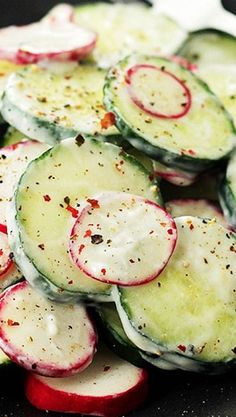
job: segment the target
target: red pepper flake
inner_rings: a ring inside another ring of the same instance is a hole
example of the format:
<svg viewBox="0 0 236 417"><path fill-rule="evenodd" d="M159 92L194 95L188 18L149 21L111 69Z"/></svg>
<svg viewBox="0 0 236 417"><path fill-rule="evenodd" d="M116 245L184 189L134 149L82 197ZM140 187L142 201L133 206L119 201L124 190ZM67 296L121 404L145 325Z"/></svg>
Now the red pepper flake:
<svg viewBox="0 0 236 417"><path fill-rule="evenodd" d="M69 285L73 284L73 280L71 280L69 281L68 282Z"/></svg>
<svg viewBox="0 0 236 417"><path fill-rule="evenodd" d="M191 149L189 149L188 152L190 155L195 156L196 154L196 152Z"/></svg>
<svg viewBox="0 0 236 417"><path fill-rule="evenodd" d="M112 126L115 125L116 119L114 113L110 112L106 113L100 123L101 123L101 127L104 129L107 129Z"/></svg>
<svg viewBox="0 0 236 417"><path fill-rule="evenodd" d="M103 275L104 277L106 274L106 270L107 269L103 268L102 267L101 272Z"/></svg>
<svg viewBox="0 0 236 417"><path fill-rule="evenodd" d="M89 228L87 231L86 229L84 236L83 235L84 238L89 237L91 237L92 233L92 232Z"/></svg>
<svg viewBox="0 0 236 417"><path fill-rule="evenodd" d="M194 229L194 225L191 223L189 227L191 231L192 230Z"/></svg>
<svg viewBox="0 0 236 417"><path fill-rule="evenodd" d="M7 320L7 325L10 326L16 326L20 325L20 323L10 319Z"/></svg>
<svg viewBox="0 0 236 417"><path fill-rule="evenodd" d="M186 350L186 346L182 345L178 345L178 349L183 352L187 351Z"/></svg>
<svg viewBox="0 0 236 417"><path fill-rule="evenodd" d="M132 259L129 259L129 261L132 265L133 264L136 262Z"/></svg>
<svg viewBox="0 0 236 417"><path fill-rule="evenodd" d="M72 205L68 205L66 208L66 210L70 212L72 215L72 217L77 218L79 214L79 211L71 206Z"/></svg>
<svg viewBox="0 0 236 417"><path fill-rule="evenodd" d="M43 197L45 202L47 202L51 201L51 197L48 195L44 195Z"/></svg>
<svg viewBox="0 0 236 417"><path fill-rule="evenodd" d="M78 253L81 254L81 253L85 247L84 243L83 245L82 243L79 248Z"/></svg>
<svg viewBox="0 0 236 417"><path fill-rule="evenodd" d="M168 223L162 222L159 224L163 227L165 227L167 224Z"/></svg>
<svg viewBox="0 0 236 417"><path fill-rule="evenodd" d="M173 229L168 229L167 232L169 235L173 235Z"/></svg>
<svg viewBox="0 0 236 417"><path fill-rule="evenodd" d="M94 199L87 199L87 202L91 205L93 209L100 208L100 206L98 202L98 200Z"/></svg>
<svg viewBox="0 0 236 417"><path fill-rule="evenodd" d="M4 255L3 254L3 250L1 248L0 250L0 256Z"/></svg>
<svg viewBox="0 0 236 417"><path fill-rule="evenodd" d="M121 165L118 163L115 164L116 169L120 172L122 171Z"/></svg>
<svg viewBox="0 0 236 417"><path fill-rule="evenodd" d="M110 366L105 366L104 368L104 372L106 372L110 370Z"/></svg>
<svg viewBox="0 0 236 417"><path fill-rule="evenodd" d="M154 180L154 175L152 174L149 175L149 180L152 181Z"/></svg>

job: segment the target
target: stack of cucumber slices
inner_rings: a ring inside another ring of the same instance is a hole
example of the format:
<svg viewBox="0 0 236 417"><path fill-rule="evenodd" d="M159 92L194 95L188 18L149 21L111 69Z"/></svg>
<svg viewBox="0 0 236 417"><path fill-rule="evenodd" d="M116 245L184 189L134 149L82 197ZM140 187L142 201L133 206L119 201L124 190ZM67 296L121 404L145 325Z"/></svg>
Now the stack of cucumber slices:
<svg viewBox="0 0 236 417"><path fill-rule="evenodd" d="M44 410L110 417L122 416L141 406L148 396L149 369L154 368L217 374L231 369L236 363L236 187L235 127L236 109L235 59L236 40L232 35L209 29L188 34L177 23L154 8L137 3L123 4L92 3L84 6L57 5L39 22L22 27L14 26L0 30L0 100L1 122L6 132L1 139L0 168L0 366L10 366L14 363L26 369L25 395L33 405Z"/></svg>

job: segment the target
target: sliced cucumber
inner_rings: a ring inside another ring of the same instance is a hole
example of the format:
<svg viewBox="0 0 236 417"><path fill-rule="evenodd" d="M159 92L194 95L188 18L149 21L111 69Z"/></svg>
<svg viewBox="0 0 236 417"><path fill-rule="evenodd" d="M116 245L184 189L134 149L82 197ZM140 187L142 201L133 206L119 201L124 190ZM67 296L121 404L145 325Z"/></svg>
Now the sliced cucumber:
<svg viewBox="0 0 236 417"><path fill-rule="evenodd" d="M154 354L164 354L164 359L174 355L176 365L179 357L183 359L181 367L185 366L188 369L202 371L205 362L207 372L214 372L235 362L235 320L236 262L235 258L236 242L235 236L214 221L192 217L180 217L176 219L179 235L175 252L166 268L157 280L138 288L124 288L114 289L113 293L124 328L129 338L140 348Z"/></svg>
<svg viewBox="0 0 236 417"><path fill-rule="evenodd" d="M76 8L76 20L80 25L95 31L98 35L97 45L92 55L94 61L102 68L107 68L113 65L121 59L133 52L156 54L161 55L172 54L184 40L186 36L186 32L170 18L157 12L154 8L148 7L137 2L132 4L110 4L99 2L96 4L83 5Z"/></svg>
<svg viewBox="0 0 236 417"><path fill-rule="evenodd" d="M184 43L181 48L175 53L184 57L191 62L198 65L221 64L227 64L227 65L236 63L236 38L228 33L214 29L204 29L198 31L192 32Z"/></svg>
<svg viewBox="0 0 236 417"><path fill-rule="evenodd" d="M162 58L135 55L125 59L112 68L108 74L105 86L105 104L108 110L114 112L116 116L116 125L122 133L132 145L157 160L166 165L197 173L214 164L219 160L228 156L235 143L235 129L230 115L226 112L221 103L205 84L192 73L175 63ZM173 100L173 91L175 91L175 100Z"/></svg>
<svg viewBox="0 0 236 417"><path fill-rule="evenodd" d="M56 146L39 158L30 164L22 177L15 195L15 200L9 215L10 242L16 261L22 270L27 280L43 289L48 296L66 301L72 298L81 298L109 301L110 286L91 279L82 273L72 262L68 253L68 246L69 234L78 213L80 202L102 191L117 191L130 192L154 200L159 198L157 185L153 184L148 177L149 174L142 165L132 157L127 155L119 148L114 145L95 140L79 137L75 140L69 139Z"/></svg>
<svg viewBox="0 0 236 417"><path fill-rule="evenodd" d="M236 81L235 83L236 75L236 68L235 64L230 64L232 65L221 63L223 64L217 64L199 65L197 72L198 76L203 79L220 99L225 107L229 112L232 116L236 125Z"/></svg>
<svg viewBox="0 0 236 417"><path fill-rule="evenodd" d="M137 347L130 341L125 332L115 306L115 305L111 303L107 303L99 306L97 310L100 319L99 321L102 326L102 334L109 347L116 352L119 356L137 366L144 366L144 362Z"/></svg>
<svg viewBox="0 0 236 417"><path fill-rule="evenodd" d="M11 74L21 68L21 66L8 61L2 60L0 60L0 109L1 107L1 99L5 86L10 75ZM2 117L0 113L0 124L5 122L4 121Z"/></svg>
<svg viewBox="0 0 236 417"><path fill-rule="evenodd" d="M12 145L17 143L21 141L26 138L25 135L20 132L11 126L9 126L5 134L1 143L2 146L4 147Z"/></svg>
<svg viewBox="0 0 236 417"><path fill-rule="evenodd" d="M225 176L221 182L219 189L219 200L225 216L234 229L236 229L236 151L232 155L227 168Z"/></svg>
<svg viewBox="0 0 236 417"><path fill-rule="evenodd" d="M71 69L64 71L64 67L62 63L62 72L52 66L42 67L30 66L12 75L9 80L6 87L2 102L2 115L6 121L28 137L52 144L69 137L81 133L89 135L102 135L106 136L119 134L114 126L107 128L102 128L102 122L106 112L102 104L103 94L102 90L105 76L105 72L93 66L78 65ZM60 69L60 63L56 64Z"/></svg>

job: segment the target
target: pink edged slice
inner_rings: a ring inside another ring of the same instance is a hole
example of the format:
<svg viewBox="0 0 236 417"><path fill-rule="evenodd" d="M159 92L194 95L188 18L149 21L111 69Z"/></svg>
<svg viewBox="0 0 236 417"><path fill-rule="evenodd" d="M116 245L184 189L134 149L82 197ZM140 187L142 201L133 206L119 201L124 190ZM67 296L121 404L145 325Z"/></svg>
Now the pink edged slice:
<svg viewBox="0 0 236 417"><path fill-rule="evenodd" d="M143 284L156 278L166 266L175 248L177 234L175 222L166 211L154 202L138 196L125 193L107 192L87 200L88 204L81 212L72 229L69 242L69 249L72 260L79 268L89 276L99 281L126 286L133 286Z"/></svg>
<svg viewBox="0 0 236 417"><path fill-rule="evenodd" d="M20 26L12 26L0 30L0 59L4 59L12 61L19 64L29 64L36 63L43 60L53 60L68 61L79 60L87 56L94 49L96 42L96 36L94 33L68 21L64 22L59 20L48 24L41 22L19 27Z"/></svg>
<svg viewBox="0 0 236 417"><path fill-rule="evenodd" d="M184 82L163 67L160 68L154 65L146 64L139 64L132 67L127 71L125 79L130 96L134 104L140 108L143 111L153 117L164 119L177 119L185 116L190 110L192 102L192 96L189 89Z"/></svg>
<svg viewBox="0 0 236 417"><path fill-rule="evenodd" d="M14 285L2 293L0 300L0 347L11 360L24 368L46 376L61 377L69 376L82 371L91 364L96 348L96 332L85 308L81 305L74 305L58 304L47 299L30 286L26 281Z"/></svg>
<svg viewBox="0 0 236 417"><path fill-rule="evenodd" d="M39 409L63 412L110 417L116 417L125 415L140 406L146 400L148 391L148 373L143 369L138 368L118 357L104 348L96 354L92 363L85 371L77 375L67 378L60 379L56 378L48 378L29 373L26 380L25 391L26 396L30 403Z"/></svg>
<svg viewBox="0 0 236 417"><path fill-rule="evenodd" d="M59 23L74 22L75 20L75 11L73 6L67 3L60 3L51 9L48 13L41 21L42 22L48 24Z"/></svg>
<svg viewBox="0 0 236 417"><path fill-rule="evenodd" d="M0 280L4 278L6 274L14 265L11 255L11 250L8 241L7 229L6 225L2 224L0 224Z"/></svg>

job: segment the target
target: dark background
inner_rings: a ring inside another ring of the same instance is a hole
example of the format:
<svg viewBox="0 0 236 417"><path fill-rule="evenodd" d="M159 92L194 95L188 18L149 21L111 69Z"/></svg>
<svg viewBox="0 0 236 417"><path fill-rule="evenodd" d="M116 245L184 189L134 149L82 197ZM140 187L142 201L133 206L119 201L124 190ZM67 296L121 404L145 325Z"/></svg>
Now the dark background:
<svg viewBox="0 0 236 417"><path fill-rule="evenodd" d="M12 24L24 24L34 20L37 20L43 17L44 14L52 7L56 4L60 2L56 0L0 0L0 26L6 26ZM236 13L236 0L223 0L222 2L227 9L232 11ZM73 4L78 4L80 0L61 0L61 2L65 1L65 2ZM196 0L188 0L191 1L198 1ZM205 0L206 2L209 0Z"/></svg>
<svg viewBox="0 0 236 417"><path fill-rule="evenodd" d="M152 378L151 387L152 385L151 394L148 403L144 408L134 413L129 417L236 417L236 378L235 371L228 375L212 377L179 372L177 373L156 371ZM8 368L0 372L0 417L64 417L60 414L50 413L46 413L36 410L27 403L24 397L23 391L24 371L12 369ZM12 24L23 24L40 19L53 6L59 2L55 0L0 0L0 26L4 26ZM236 12L236 0L224 0L223 3L230 10ZM74 4L78 3L78 0L68 2Z"/></svg>

